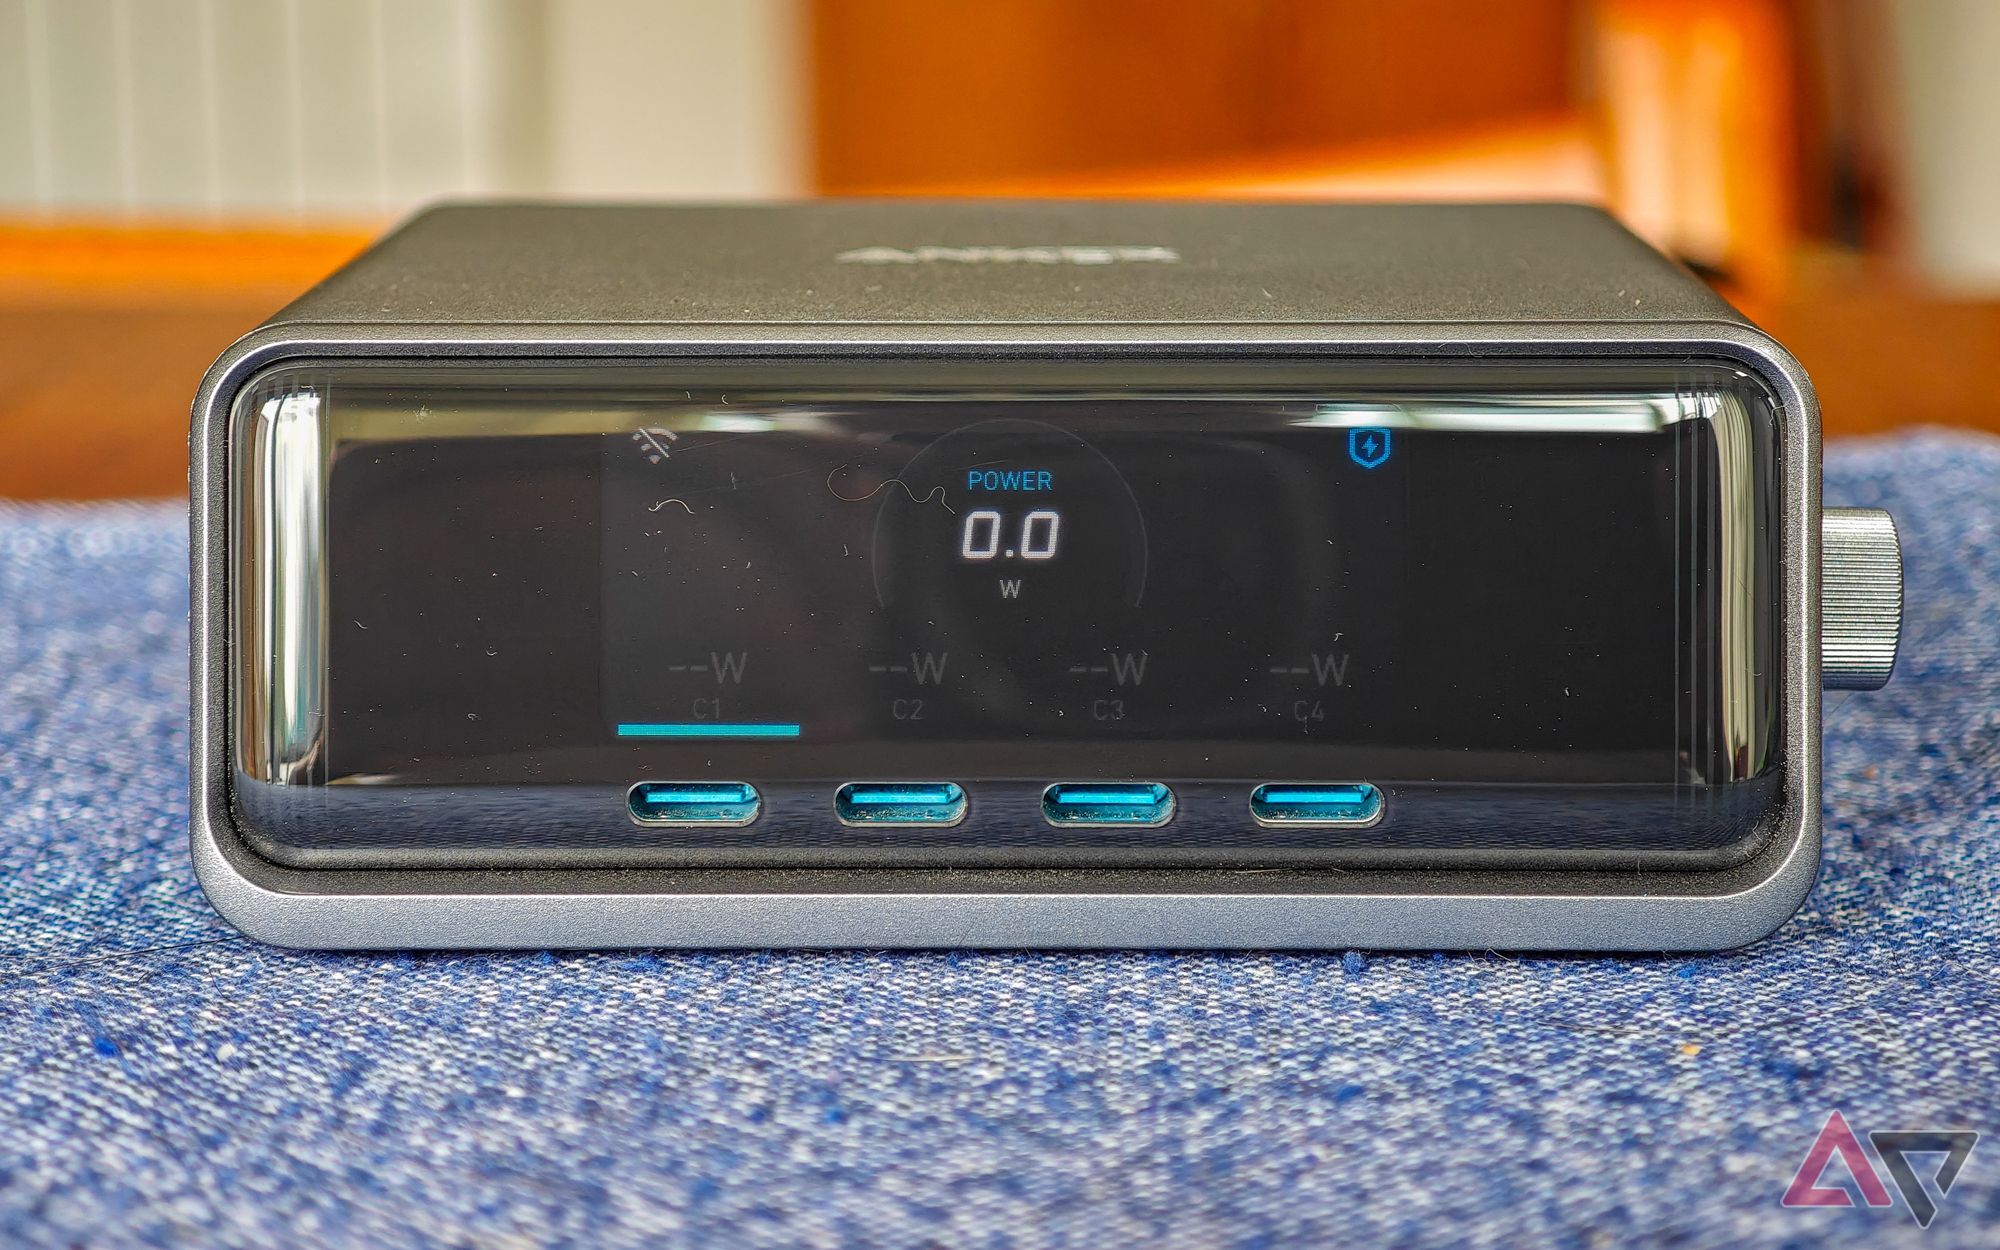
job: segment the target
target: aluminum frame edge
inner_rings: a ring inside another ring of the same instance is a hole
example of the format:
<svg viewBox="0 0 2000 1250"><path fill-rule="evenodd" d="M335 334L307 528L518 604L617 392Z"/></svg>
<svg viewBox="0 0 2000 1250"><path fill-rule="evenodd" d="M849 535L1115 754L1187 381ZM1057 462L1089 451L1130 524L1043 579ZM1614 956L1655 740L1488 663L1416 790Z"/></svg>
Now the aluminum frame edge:
<svg viewBox="0 0 2000 1250"><path fill-rule="evenodd" d="M191 850L199 884L222 917L249 936L278 945L318 949L508 948L1479 949L1534 951L1697 951L1739 947L1776 931L1810 894L1820 853L1819 593L1820 432L1815 396L1801 367L1779 343L1745 322L1720 320L1669 324L1452 322L1229 326L1011 325L497 325L414 327L270 323L237 340L206 373L194 403L190 431ZM798 357L863 354L989 358L1062 355L1396 356L1440 358L1707 356L1732 360L1755 372L1779 400L1785 806L1765 853L1771 870L1741 890L1689 893L1685 873L1635 873L1629 893L1508 889L1446 893L1016 892L444 892L304 893L260 883L237 865L250 852L233 826L228 799L227 648L228 421L237 388L265 368L291 359L369 356L422 359L660 359L768 354Z"/></svg>

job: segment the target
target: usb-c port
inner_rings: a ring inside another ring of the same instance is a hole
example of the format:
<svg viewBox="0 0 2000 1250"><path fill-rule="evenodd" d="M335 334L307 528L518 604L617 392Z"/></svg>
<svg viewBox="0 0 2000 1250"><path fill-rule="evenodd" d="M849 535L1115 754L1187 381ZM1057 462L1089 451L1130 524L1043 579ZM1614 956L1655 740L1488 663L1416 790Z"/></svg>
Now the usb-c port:
<svg viewBox="0 0 2000 1250"><path fill-rule="evenodd" d="M1264 826L1309 825L1360 827L1371 825L1382 819L1384 800L1380 789L1370 783L1302 783L1298 784L1267 784L1256 787L1250 798L1250 811L1255 821Z"/></svg>
<svg viewBox="0 0 2000 1250"><path fill-rule="evenodd" d="M836 816L844 824L851 826L952 826L961 822L967 813L967 799L962 787L953 782L937 783L851 783L841 786L835 797Z"/></svg>
<svg viewBox="0 0 2000 1250"><path fill-rule="evenodd" d="M1062 827L1117 826L1158 826L1167 823L1175 812L1175 798L1170 787L1157 783L1057 783L1046 788L1042 802L1045 817L1051 824Z"/></svg>
<svg viewBox="0 0 2000 1250"><path fill-rule="evenodd" d="M755 820L760 812L761 799L755 787L745 783L642 782L630 787L627 798L629 814L636 823L649 826L744 826Z"/></svg>

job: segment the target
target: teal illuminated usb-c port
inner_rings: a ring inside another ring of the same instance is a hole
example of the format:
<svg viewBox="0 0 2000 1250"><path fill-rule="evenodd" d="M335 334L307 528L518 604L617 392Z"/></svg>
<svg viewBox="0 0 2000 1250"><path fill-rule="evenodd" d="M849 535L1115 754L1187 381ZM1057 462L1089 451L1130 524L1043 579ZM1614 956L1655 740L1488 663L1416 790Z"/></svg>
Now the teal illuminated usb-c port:
<svg viewBox="0 0 2000 1250"><path fill-rule="evenodd" d="M631 787L627 795L628 810L634 822L649 826L744 826L756 820L761 808L761 800L756 787L745 783L640 782Z"/></svg>
<svg viewBox="0 0 2000 1250"><path fill-rule="evenodd" d="M952 826L961 822L967 813L967 798L961 786L948 782L932 783L852 783L841 786L835 797L836 816L844 824L851 826Z"/></svg>
<svg viewBox="0 0 2000 1250"><path fill-rule="evenodd" d="M1368 783L1301 783L1297 784L1267 784L1256 787L1250 798L1250 813L1261 826L1311 825L1358 827L1372 825L1381 819L1384 809L1384 798L1378 787Z"/></svg>
<svg viewBox="0 0 2000 1250"><path fill-rule="evenodd" d="M1045 817L1051 824L1061 827L1099 826L1156 826L1166 824L1174 815L1175 799L1170 787L1157 783L1058 783L1046 787L1041 803Z"/></svg>

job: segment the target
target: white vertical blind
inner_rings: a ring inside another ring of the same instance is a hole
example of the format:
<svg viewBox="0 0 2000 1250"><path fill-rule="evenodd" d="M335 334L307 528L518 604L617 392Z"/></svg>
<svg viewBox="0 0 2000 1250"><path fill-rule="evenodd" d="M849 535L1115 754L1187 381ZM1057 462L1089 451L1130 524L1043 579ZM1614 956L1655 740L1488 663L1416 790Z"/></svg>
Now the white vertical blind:
<svg viewBox="0 0 2000 1250"><path fill-rule="evenodd" d="M1993 63L2000 46L2000 3L1995 0L1895 0L1889 10L1899 61L1910 229L1917 261L1931 280L1963 294L1989 296L2000 292L2000 76Z"/></svg>
<svg viewBox="0 0 2000 1250"><path fill-rule="evenodd" d="M0 212L175 215L377 216L448 194L612 194L756 197L800 190L800 79L794 0L68 0L0 0Z"/></svg>
<svg viewBox="0 0 2000 1250"><path fill-rule="evenodd" d="M803 189L806 52L799 44L796 5L732 0L591 0L551 4L546 16L549 184L570 193L612 197L727 198L800 193Z"/></svg>

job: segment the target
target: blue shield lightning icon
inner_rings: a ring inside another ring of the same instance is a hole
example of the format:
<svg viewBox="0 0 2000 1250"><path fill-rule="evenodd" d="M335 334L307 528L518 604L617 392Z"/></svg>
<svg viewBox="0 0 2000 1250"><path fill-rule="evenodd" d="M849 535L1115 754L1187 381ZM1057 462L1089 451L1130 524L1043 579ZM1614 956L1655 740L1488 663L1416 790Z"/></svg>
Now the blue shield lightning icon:
<svg viewBox="0 0 2000 1250"><path fill-rule="evenodd" d="M1388 459L1391 451L1391 431L1383 428L1364 427L1351 429L1349 433L1349 451L1352 461L1366 469L1377 468Z"/></svg>

